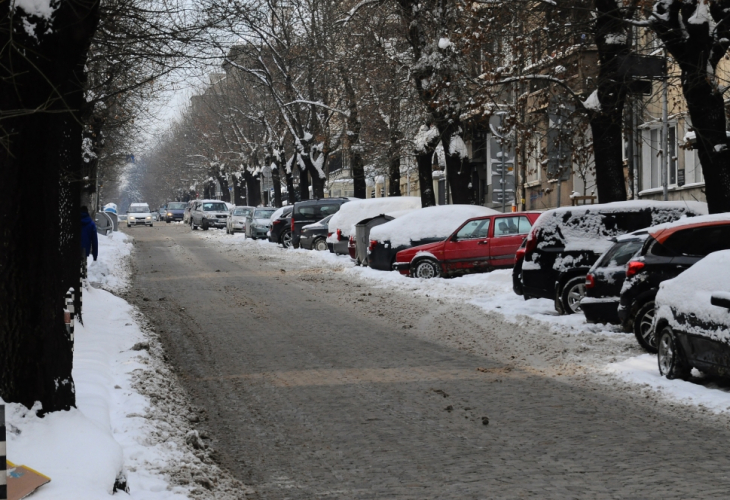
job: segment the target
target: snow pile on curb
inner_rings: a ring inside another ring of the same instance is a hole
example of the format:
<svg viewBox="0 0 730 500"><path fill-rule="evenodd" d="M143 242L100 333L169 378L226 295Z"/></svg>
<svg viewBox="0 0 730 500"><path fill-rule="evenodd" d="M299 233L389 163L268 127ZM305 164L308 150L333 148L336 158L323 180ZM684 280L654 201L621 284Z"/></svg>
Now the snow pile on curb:
<svg viewBox="0 0 730 500"><path fill-rule="evenodd" d="M98 235L99 247L98 261L94 261L90 256L87 262L87 271L88 281L94 286L114 291L122 290L128 286L128 279L130 271L128 261L133 245L131 236L121 232L114 232L107 235Z"/></svg>
<svg viewBox="0 0 730 500"><path fill-rule="evenodd" d="M688 381L678 380L668 380L659 374L657 363L657 358L655 354L645 354L607 365L605 371L627 382L638 384L667 398L687 405L703 407L715 413L723 413L730 412L730 390L726 387L719 387L713 383L702 385Z"/></svg>
<svg viewBox="0 0 730 500"><path fill-rule="evenodd" d="M116 483L128 485L129 493L125 498L174 500L192 498L243 498L247 488L220 471L211 459L212 451L190 424L201 419L199 410L192 408L164 362L164 354L155 337L140 326L140 319L132 305L108 291L90 286L83 294L83 324L76 324L73 377L76 387L76 407L68 411L51 413L42 418L35 416L40 404L30 410L19 404L7 404L8 459L35 469L51 478L51 482L40 488L32 497L39 500L87 500L105 498L112 494ZM128 260L132 248L131 237L122 233L99 237L100 248L98 262L88 261L89 283L121 293L128 285L130 268Z"/></svg>

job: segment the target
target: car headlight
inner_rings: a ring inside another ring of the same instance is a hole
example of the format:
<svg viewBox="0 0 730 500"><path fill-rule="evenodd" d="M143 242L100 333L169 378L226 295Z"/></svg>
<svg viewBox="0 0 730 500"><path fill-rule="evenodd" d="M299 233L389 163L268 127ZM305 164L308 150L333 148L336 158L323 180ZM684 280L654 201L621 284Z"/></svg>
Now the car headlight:
<svg viewBox="0 0 730 500"><path fill-rule="evenodd" d="M172 216L173 214L168 212L167 215L168 216Z"/></svg>
<svg viewBox="0 0 730 500"><path fill-rule="evenodd" d="M130 216L129 219L131 220L135 220L135 217L134 216Z"/></svg>
<svg viewBox="0 0 730 500"><path fill-rule="evenodd" d="M153 218L151 216L148 216L145 218L149 220Z"/></svg>

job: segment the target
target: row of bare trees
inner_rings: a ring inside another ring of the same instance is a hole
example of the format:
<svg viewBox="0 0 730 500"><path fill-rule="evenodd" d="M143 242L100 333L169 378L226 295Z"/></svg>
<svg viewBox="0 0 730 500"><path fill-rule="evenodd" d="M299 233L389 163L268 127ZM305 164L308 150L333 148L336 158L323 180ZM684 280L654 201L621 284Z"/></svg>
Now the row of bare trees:
<svg viewBox="0 0 730 500"><path fill-rule="evenodd" d="M725 15L721 1L559 0L555 1L463 2L452 0L382 0L342 2L327 0L261 0L243 3L232 1L202 4L206 22L212 28L205 41L208 53L218 50L226 76L203 91L200 99L205 105L192 105L163 141L174 141L175 130L195 133L198 146L175 161L182 168L198 157L198 179L215 177L216 172L245 179L269 167L291 190L296 179L300 197L323 195L332 156L341 152L352 172L355 196L364 197L366 172L388 175L391 196L399 194L400 160L411 157L417 166L424 206L435 204L432 174L436 156L442 157L453 203L479 203L467 143L476 148L475 130L490 130L489 119L497 112L504 113L502 136L516 148L523 181L530 155L537 166L553 162L545 148L531 148L527 139L540 131L548 142L574 139L540 126L552 109L565 113L573 135L588 133L588 155L595 160L591 169L600 202L625 200L627 193L623 156L625 103L636 93L636 76L630 68L658 36L681 67L683 91L698 139L699 156L707 179L714 182L708 194L711 211L730 209L730 186L724 149L715 146L726 143L722 83L714 70L726 52ZM590 51L593 60L581 56Z"/></svg>

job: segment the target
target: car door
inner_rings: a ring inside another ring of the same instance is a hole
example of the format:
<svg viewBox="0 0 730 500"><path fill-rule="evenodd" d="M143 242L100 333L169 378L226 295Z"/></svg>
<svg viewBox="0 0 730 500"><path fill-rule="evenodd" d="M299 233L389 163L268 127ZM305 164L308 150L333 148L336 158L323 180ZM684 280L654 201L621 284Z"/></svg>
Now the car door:
<svg viewBox="0 0 730 500"><path fill-rule="evenodd" d="M447 271L478 270L489 266L490 251L489 244L489 234L491 218L480 218L468 221L447 240L444 245L444 266Z"/></svg>
<svg viewBox="0 0 730 500"><path fill-rule="evenodd" d="M531 229L531 224L529 218L523 215L509 215L505 216L495 216L493 223L493 234L490 240L490 264L494 267L510 267L514 265L516 252Z"/></svg>

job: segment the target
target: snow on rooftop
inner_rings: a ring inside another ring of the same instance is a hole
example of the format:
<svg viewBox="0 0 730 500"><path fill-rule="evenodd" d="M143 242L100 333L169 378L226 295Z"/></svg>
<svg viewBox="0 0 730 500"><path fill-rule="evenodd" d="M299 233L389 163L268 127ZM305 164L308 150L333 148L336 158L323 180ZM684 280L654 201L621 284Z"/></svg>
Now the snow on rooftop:
<svg viewBox="0 0 730 500"><path fill-rule="evenodd" d="M495 210L476 205L441 205L418 210L397 219L371 229L371 239L381 241L390 241L393 246L411 245L411 241L416 241L428 238L446 238L460 225L469 218L497 214Z"/></svg>
<svg viewBox="0 0 730 500"><path fill-rule="evenodd" d="M599 253L606 251L612 244L610 238L637 229L635 221L620 217L611 222L607 222L607 216L614 213L621 214L634 212L639 213L651 210L651 217L646 216L647 227L677 220L688 215L701 215L707 213L707 204L700 202L672 201L632 200L602 204L560 207L545 212L538 218L533 227L541 235L538 244L540 248L553 245L564 246L566 250L588 250ZM527 239L534 237L532 231Z"/></svg>
<svg viewBox="0 0 730 500"><path fill-rule="evenodd" d="M717 214L704 215L688 218L683 218L677 221L660 224L652 227L649 231L650 234L654 235L666 229L684 226L709 222L730 222L730 213L721 213Z"/></svg>
<svg viewBox="0 0 730 500"><path fill-rule="evenodd" d="M330 220L328 226L329 232L335 233L339 228L343 236L348 236L354 233L354 225L365 219L373 217L382 214L391 215L395 213L401 214L408 211L420 209L421 205L421 201L420 197L386 197L384 198L375 198L353 201L343 204L340 209ZM330 242L336 242L335 234L327 239Z"/></svg>

